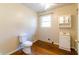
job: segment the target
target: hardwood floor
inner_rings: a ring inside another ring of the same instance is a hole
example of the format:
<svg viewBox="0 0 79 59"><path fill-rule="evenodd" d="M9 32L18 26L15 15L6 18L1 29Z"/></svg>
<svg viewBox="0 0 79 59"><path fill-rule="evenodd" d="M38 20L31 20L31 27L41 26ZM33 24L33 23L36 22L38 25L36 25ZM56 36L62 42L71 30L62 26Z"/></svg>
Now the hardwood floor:
<svg viewBox="0 0 79 59"><path fill-rule="evenodd" d="M11 54L12 55L28 55L26 54L21 50L20 50L18 51L17 51Z"/></svg>
<svg viewBox="0 0 79 59"><path fill-rule="evenodd" d="M38 40L39 41L37 41L33 44L31 48L32 48L32 55L77 55L77 52L73 49L72 48L70 52L68 51L63 50L58 48L58 45L52 44ZM27 55L21 50L18 51L10 55Z"/></svg>

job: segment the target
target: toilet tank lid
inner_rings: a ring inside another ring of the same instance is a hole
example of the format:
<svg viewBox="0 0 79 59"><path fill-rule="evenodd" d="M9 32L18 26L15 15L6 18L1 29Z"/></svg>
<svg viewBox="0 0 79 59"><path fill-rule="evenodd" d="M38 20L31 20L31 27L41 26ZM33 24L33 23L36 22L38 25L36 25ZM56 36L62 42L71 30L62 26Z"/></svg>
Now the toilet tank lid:
<svg viewBox="0 0 79 59"><path fill-rule="evenodd" d="M23 44L32 44L32 42L30 41L27 41L23 42Z"/></svg>
<svg viewBox="0 0 79 59"><path fill-rule="evenodd" d="M19 34L19 36L26 36L28 34L24 33L20 33L22 34Z"/></svg>

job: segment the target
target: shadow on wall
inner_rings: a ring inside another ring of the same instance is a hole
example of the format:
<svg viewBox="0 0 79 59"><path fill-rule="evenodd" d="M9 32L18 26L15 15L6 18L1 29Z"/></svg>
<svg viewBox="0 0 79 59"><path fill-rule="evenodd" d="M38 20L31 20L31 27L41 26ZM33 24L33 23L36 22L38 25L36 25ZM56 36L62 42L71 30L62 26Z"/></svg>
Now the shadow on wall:
<svg viewBox="0 0 79 59"><path fill-rule="evenodd" d="M34 34L36 30L36 24L37 14L33 11L26 7L21 4L0 4L0 43L1 41L0 46L0 52L1 54L5 54L10 52L14 50L18 47L19 42L17 37L20 33L24 32L28 32L29 30L30 35L34 35Z"/></svg>

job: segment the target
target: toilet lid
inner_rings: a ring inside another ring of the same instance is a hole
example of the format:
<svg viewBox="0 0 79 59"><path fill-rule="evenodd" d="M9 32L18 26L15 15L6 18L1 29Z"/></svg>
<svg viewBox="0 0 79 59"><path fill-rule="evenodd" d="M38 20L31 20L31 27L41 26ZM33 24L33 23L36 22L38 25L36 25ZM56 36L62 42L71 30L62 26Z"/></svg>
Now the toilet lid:
<svg viewBox="0 0 79 59"><path fill-rule="evenodd" d="M25 45L32 45L32 42L30 41L26 41L22 43Z"/></svg>

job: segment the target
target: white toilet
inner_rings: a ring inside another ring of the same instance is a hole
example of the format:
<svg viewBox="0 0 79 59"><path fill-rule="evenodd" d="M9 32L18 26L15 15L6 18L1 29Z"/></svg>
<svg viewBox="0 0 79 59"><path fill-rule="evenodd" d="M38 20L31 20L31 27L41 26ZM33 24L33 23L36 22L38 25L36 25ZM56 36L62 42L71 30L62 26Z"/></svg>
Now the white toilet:
<svg viewBox="0 0 79 59"><path fill-rule="evenodd" d="M23 33L19 35L20 44L23 49L23 52L27 54L31 54L31 51L32 41L28 40L29 38L28 34L27 33Z"/></svg>

